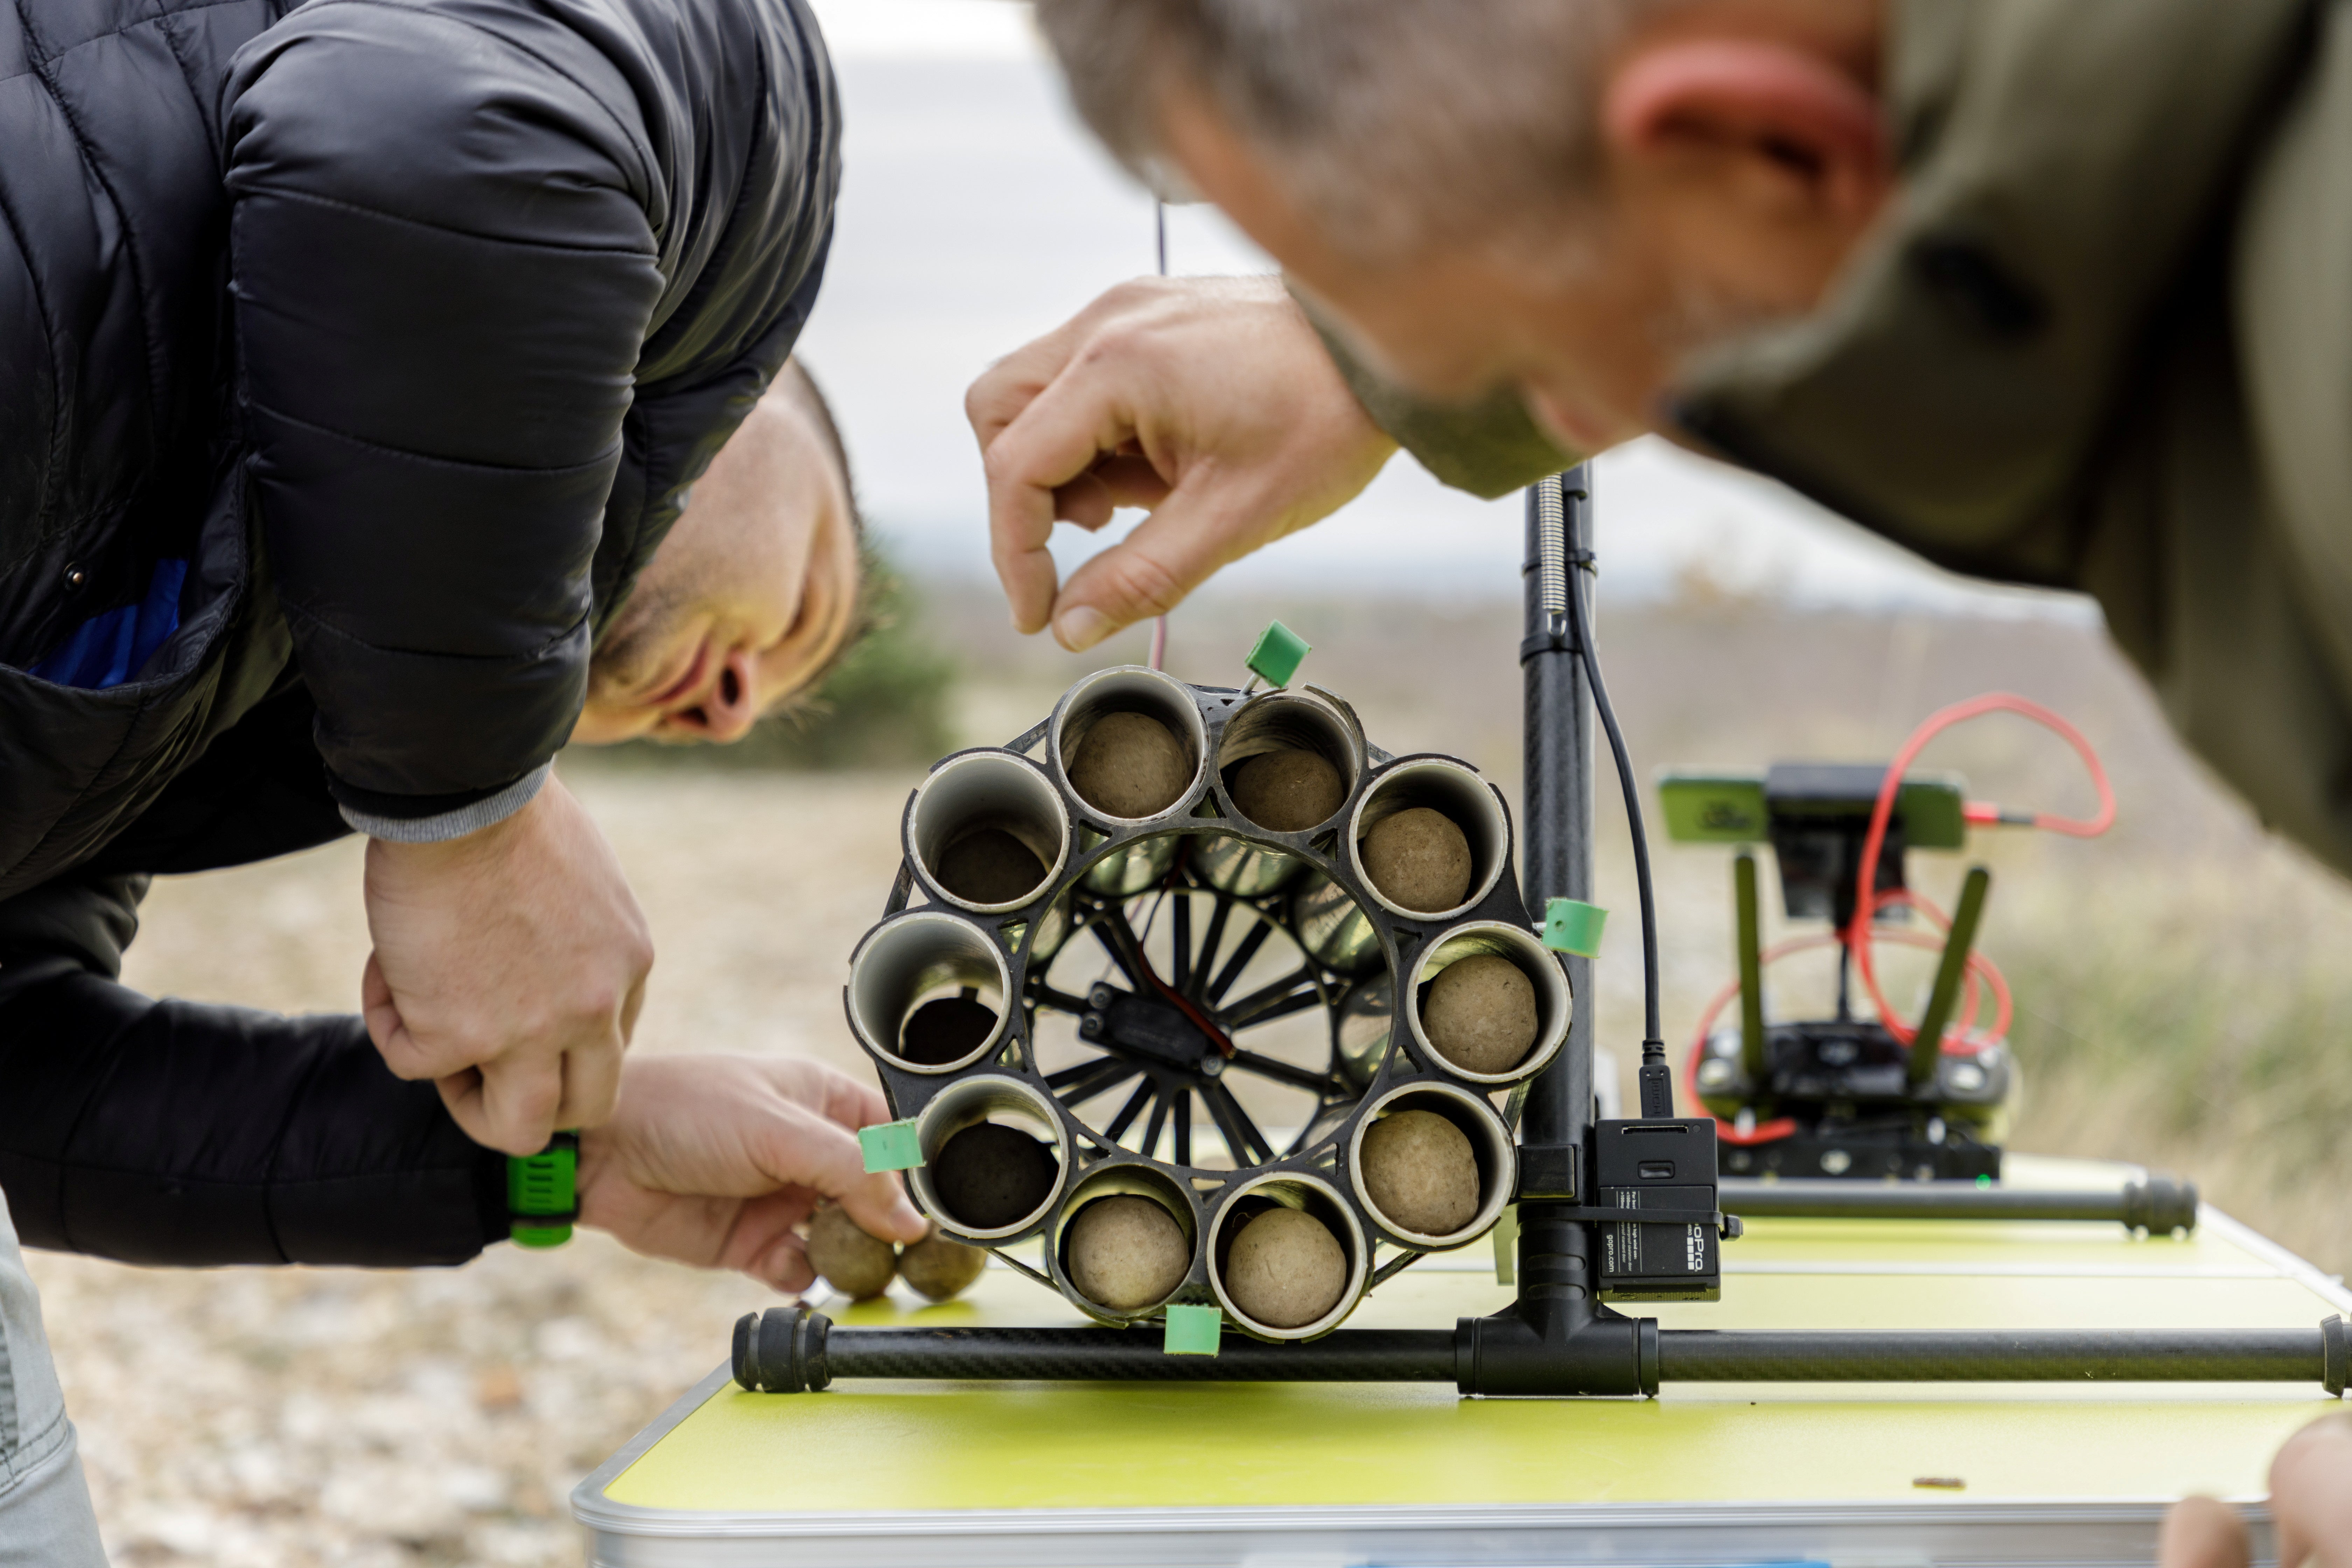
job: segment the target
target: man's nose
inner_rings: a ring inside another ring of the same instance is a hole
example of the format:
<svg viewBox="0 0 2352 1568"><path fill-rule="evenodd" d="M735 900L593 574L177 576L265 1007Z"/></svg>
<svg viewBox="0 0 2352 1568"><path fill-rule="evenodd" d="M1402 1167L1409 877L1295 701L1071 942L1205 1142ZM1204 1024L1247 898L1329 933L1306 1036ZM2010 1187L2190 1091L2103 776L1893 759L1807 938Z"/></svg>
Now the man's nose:
<svg viewBox="0 0 2352 1568"><path fill-rule="evenodd" d="M760 715L757 664L749 649L738 648L726 655L709 694L702 707L709 738L721 743L735 742L748 732Z"/></svg>

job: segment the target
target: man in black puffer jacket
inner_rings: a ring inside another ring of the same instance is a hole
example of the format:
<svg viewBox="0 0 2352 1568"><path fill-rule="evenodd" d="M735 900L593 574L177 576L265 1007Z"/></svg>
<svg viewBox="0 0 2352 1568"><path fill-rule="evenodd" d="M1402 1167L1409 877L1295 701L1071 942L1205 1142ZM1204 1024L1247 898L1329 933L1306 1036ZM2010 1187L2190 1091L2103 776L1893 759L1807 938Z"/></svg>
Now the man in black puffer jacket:
<svg viewBox="0 0 2352 1568"><path fill-rule="evenodd" d="M27 0L0 12L0 1096L21 1139L0 1173L32 1240L157 1261L452 1262L504 1231L499 1158L612 1117L651 945L612 852L549 769L582 716L593 641L619 616L698 478L782 368L820 285L838 177L838 109L821 41L802 0ZM144 876L281 854L354 828L368 835L366 1019L299 1023L139 998L111 983ZM0 1208L0 1564L93 1561L96 1552L24 1279ZM850 1125L878 1110L835 1084L722 1061L702 1067L783 1142L808 1132L838 1164ZM625 1154L649 1117L689 1122L700 1100L676 1063L639 1073L607 1141L612 1192L661 1185ZM772 650L728 622L680 645L660 697L728 692ZM677 1238L675 1249L782 1279L797 1267L742 1255L726 1235ZM887 1182L859 1198L877 1229L919 1226ZM809 1171L794 1180L843 1187L856 1171ZM667 1190L725 1191L723 1171Z"/></svg>

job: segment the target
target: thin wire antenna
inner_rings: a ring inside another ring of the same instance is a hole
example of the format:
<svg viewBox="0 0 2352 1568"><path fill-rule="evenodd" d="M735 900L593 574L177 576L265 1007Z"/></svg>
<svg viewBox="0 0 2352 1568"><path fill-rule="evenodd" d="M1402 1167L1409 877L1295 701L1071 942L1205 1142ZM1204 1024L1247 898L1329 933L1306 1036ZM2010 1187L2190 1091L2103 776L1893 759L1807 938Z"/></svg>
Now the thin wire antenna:
<svg viewBox="0 0 2352 1568"><path fill-rule="evenodd" d="M1155 249L1158 276L1164 278L1169 276L1166 203L1155 198ZM1155 617L1149 652L1149 668L1155 671L1164 670L1168 639L1168 617L1164 614Z"/></svg>

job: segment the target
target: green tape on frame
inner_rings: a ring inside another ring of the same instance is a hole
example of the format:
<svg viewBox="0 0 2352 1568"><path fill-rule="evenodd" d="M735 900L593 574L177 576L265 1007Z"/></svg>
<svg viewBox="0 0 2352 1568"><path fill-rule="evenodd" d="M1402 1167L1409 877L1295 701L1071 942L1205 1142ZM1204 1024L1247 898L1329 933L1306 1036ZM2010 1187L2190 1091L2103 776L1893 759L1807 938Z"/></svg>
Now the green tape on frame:
<svg viewBox="0 0 2352 1568"><path fill-rule="evenodd" d="M1262 633L1244 662L1246 668L1274 687L1287 686L1311 648L1311 645L1278 620L1275 620Z"/></svg>
<svg viewBox="0 0 2352 1568"><path fill-rule="evenodd" d="M1215 1355L1219 1352L1223 1322L1222 1309L1213 1306L1193 1305L1172 1305L1165 1309L1164 1353L1174 1355Z"/></svg>
<svg viewBox="0 0 2352 1568"><path fill-rule="evenodd" d="M1548 902L1541 941L1547 948L1588 959L1597 958L1601 946L1608 911L1600 906L1565 898L1553 898Z"/></svg>
<svg viewBox="0 0 2352 1568"><path fill-rule="evenodd" d="M925 1164L917 1132L917 1123L911 1119L866 1126L857 1132L866 1171L870 1173L911 1169Z"/></svg>

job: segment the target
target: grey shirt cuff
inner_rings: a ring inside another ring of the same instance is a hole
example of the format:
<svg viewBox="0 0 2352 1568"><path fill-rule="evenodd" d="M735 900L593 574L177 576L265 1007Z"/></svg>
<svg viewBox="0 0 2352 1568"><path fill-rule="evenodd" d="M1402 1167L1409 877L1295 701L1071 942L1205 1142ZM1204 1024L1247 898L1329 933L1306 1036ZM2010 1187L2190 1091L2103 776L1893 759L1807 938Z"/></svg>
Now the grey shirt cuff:
<svg viewBox="0 0 2352 1568"><path fill-rule="evenodd" d="M418 844L443 842L461 837L504 820L532 801L551 775L553 764L551 759L499 792L456 810L419 818L387 817L362 812L345 805L339 807L343 819L354 829L369 837L395 843Z"/></svg>

